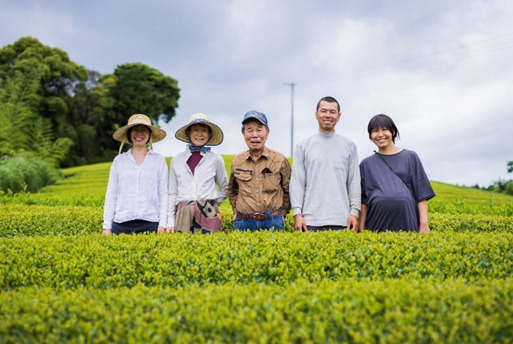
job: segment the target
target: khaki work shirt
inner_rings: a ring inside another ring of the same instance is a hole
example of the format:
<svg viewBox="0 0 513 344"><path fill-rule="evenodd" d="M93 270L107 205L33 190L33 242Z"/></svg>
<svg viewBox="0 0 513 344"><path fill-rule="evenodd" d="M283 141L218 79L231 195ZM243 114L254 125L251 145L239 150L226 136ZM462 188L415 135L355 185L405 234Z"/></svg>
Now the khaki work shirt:
<svg viewBox="0 0 513 344"><path fill-rule="evenodd" d="M290 210L289 184L291 173L290 163L283 154L265 147L262 154L255 163L251 157L249 150L241 153L234 157L231 166L231 171L229 181L228 197L234 212L250 213L267 211L279 208L282 208L282 215L285 216Z"/></svg>

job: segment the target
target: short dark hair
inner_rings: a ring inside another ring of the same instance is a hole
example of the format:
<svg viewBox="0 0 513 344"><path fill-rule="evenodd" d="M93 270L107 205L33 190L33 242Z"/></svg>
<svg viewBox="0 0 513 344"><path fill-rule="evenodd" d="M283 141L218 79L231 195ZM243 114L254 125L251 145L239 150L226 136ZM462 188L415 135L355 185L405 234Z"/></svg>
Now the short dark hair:
<svg viewBox="0 0 513 344"><path fill-rule="evenodd" d="M329 96L325 96L319 100L317 104L316 111L318 111L320 106L320 104L323 100L324 101L331 103L336 103L337 105L337 112L340 113L340 106L337 100L333 97Z"/></svg>
<svg viewBox="0 0 513 344"><path fill-rule="evenodd" d="M139 125L133 126L128 129L126 133L126 137L128 142L131 144L132 144L131 133L133 128L141 125L141 124ZM147 126L146 125L142 125L142 126L146 127L149 132L149 138L147 144L151 138L152 133L151 129Z"/></svg>
<svg viewBox="0 0 513 344"><path fill-rule="evenodd" d="M396 138L399 138L399 132L397 127L394 122L390 117L385 114L378 114L371 118L368 125L368 130L369 138L371 138L371 132L380 128L384 129L388 129L392 134L392 140L395 145Z"/></svg>

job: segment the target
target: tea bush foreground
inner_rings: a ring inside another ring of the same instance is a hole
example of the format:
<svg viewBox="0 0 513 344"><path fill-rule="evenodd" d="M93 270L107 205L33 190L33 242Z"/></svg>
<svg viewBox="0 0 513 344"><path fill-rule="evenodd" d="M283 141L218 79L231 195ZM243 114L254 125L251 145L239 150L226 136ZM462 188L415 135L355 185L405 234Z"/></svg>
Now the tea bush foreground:
<svg viewBox="0 0 513 344"><path fill-rule="evenodd" d="M459 343L510 342L513 334L513 197L467 188L432 182L437 197L429 202L429 219L432 233L428 235L413 233L358 234L351 232L294 233L290 214L286 220L286 233L231 233L232 211L227 201L221 207L224 233L209 236L180 234L107 237L101 235L103 201L110 163L69 168L62 172L66 178L36 194L0 194L0 291L0 343L113 342L199 342L310 342ZM227 168L233 156L224 156Z"/></svg>

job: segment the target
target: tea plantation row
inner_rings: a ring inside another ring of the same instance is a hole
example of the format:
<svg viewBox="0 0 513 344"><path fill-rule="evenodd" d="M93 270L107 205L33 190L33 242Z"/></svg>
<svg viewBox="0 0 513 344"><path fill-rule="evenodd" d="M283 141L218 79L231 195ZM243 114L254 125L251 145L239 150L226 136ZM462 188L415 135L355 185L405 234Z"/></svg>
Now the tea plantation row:
<svg viewBox="0 0 513 344"><path fill-rule="evenodd" d="M322 280L313 282L300 280L283 285L257 283L216 285L212 284L189 284L175 288L160 286L149 287L139 284L131 288L123 287L102 290L82 287L69 290L57 290L47 287L25 288L0 294L0 342L25 343L59 343L63 342L84 343L238 343L242 342L265 343L509 343L513 337L511 318L513 314L513 278L499 280L490 279L469 285L464 279L433 280L387 279L376 281L341 280L337 281Z"/></svg>
<svg viewBox="0 0 513 344"><path fill-rule="evenodd" d="M3 207L0 219L0 237L59 235L79 235L101 233L103 223L102 216L103 208L96 206L50 206L36 205L30 206L22 204L11 204ZM511 216L462 214L456 215L448 215L440 213L429 213L430 230L447 233L460 232L467 233L500 232L513 233L513 221ZM232 212L229 204L223 203L220 210L223 217L223 230L227 232L232 231ZM286 219L286 230L294 232L292 216L288 215Z"/></svg>

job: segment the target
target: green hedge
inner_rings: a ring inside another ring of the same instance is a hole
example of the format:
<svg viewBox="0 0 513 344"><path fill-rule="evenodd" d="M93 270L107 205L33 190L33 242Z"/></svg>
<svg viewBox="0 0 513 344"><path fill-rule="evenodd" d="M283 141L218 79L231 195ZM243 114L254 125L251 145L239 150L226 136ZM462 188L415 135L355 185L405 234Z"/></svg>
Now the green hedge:
<svg viewBox="0 0 513 344"><path fill-rule="evenodd" d="M11 290L27 286L51 287L57 289L88 287L101 289L113 287L130 287L140 284L151 286L178 286L193 283L214 283L223 284L232 282L245 284L254 282L283 284L302 279L310 281L352 279L370 279L375 280L407 277L412 279L429 278L443 279L460 277L472 281L490 278L508 278L513 276L513 234L505 233L461 234L445 235L438 232L428 236L414 233L359 234L348 232L301 233L239 233L208 235L151 235L108 237L102 235L22 238L0 238L0 256L4 257L0 266L0 289Z"/></svg>
<svg viewBox="0 0 513 344"><path fill-rule="evenodd" d="M50 343L73 342L124 343L202 343L206 342L303 343L475 343L510 342L513 337L513 280L509 278L504 280L489 280L469 286L464 280L452 279L440 284L435 280L331 281L308 282L298 281L285 286L260 284L236 285L188 285L180 288L135 286L131 288L119 288L103 290L80 288L73 290L56 291L50 288L29 288L0 294L0 338L3 343Z"/></svg>
<svg viewBox="0 0 513 344"><path fill-rule="evenodd" d="M101 233L103 222L103 207L95 206L75 206L69 205L55 206L12 204L2 205L2 215L0 219L0 237L47 235L79 235ZM512 217L502 216L492 216L464 214L456 215L448 215L436 213L429 215L431 231L448 233L459 232L473 233L486 232L500 232L513 233L513 222ZM221 205L221 212L223 216L223 229L227 232L232 231L232 220L233 214L231 208L226 202ZM286 217L286 230L294 231L292 215Z"/></svg>

